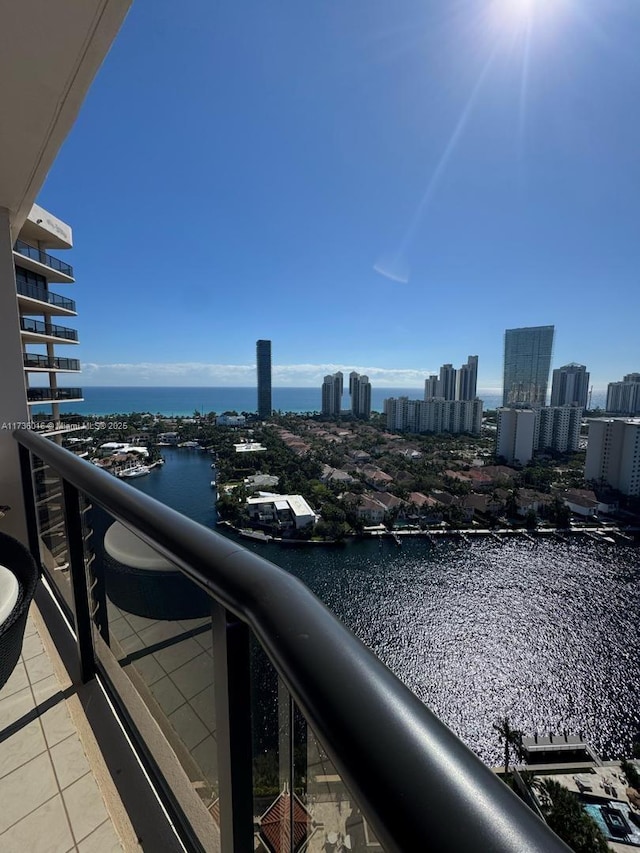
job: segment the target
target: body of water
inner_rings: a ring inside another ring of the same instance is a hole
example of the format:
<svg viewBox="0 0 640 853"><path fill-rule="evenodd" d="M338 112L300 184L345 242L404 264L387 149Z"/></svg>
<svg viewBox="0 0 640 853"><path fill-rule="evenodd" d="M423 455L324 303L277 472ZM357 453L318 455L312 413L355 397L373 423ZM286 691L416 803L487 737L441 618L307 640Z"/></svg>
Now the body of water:
<svg viewBox="0 0 640 853"><path fill-rule="evenodd" d="M290 548L246 542L242 543L296 575L441 718L485 761L498 764L503 753L491 724L508 715L513 725L528 732L583 731L588 740L606 757L629 755L633 736L640 728L640 569L637 549L580 539L567 543L521 539L503 544L488 541L465 544L446 539L433 546L425 540L405 540L402 548L386 540L381 549L376 541L355 542L340 548ZM130 484L210 528L215 527L215 510L211 486L211 457L198 451L168 448L163 451L167 464Z"/></svg>
<svg viewBox="0 0 640 853"><path fill-rule="evenodd" d="M84 402L61 404L60 409L64 414L77 413L82 416L137 412L149 412L155 414L191 416L195 410L206 413L212 411L219 414L229 410L255 412L257 407L257 393L255 387L87 387L83 388ZM321 407L321 389L313 387L294 388L280 387L273 389L272 399L274 410L295 413L319 411ZM384 399L391 397L407 396L411 399L422 399L423 388L383 388L372 386L372 410L382 412ZM485 409L493 409L502 404L501 394L480 394ZM604 408L607 394L594 393L592 405ZM35 411L50 410L50 404L32 407ZM349 404L349 397L346 393L342 402L346 408Z"/></svg>

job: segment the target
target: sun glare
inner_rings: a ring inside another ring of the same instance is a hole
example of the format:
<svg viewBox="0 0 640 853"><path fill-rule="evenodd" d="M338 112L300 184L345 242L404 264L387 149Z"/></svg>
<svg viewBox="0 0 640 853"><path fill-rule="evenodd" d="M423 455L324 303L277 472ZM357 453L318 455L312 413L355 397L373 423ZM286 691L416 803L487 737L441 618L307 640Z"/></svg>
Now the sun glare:
<svg viewBox="0 0 640 853"><path fill-rule="evenodd" d="M536 27L548 24L559 11L559 7L563 5L562 0L494 0L491 9L492 25L500 32L506 35L515 35L528 31L535 22Z"/></svg>

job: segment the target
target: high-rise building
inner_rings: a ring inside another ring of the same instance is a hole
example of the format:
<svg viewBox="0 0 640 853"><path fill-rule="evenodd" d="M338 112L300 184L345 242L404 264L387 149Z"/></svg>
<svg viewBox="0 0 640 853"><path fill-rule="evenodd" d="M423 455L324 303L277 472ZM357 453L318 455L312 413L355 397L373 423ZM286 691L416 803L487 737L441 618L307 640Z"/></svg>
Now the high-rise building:
<svg viewBox="0 0 640 853"><path fill-rule="evenodd" d="M547 391L554 335L554 326L539 326L505 330L503 393L503 406L546 405Z"/></svg>
<svg viewBox="0 0 640 853"><path fill-rule="evenodd" d="M533 409L510 407L498 409L496 454L506 459L508 463L526 465L533 456L534 452L550 449L560 452L574 452L578 450L583 408L574 406L561 406L559 407L537 407Z"/></svg>
<svg viewBox="0 0 640 853"><path fill-rule="evenodd" d="M343 375L340 371L334 374L325 376L322 387L322 414L329 416L339 416L341 412L343 391Z"/></svg>
<svg viewBox="0 0 640 853"><path fill-rule="evenodd" d="M497 438L496 455L504 458L508 464L526 465L533 456L536 432L536 412L530 409L500 408L497 412Z"/></svg>
<svg viewBox="0 0 640 853"><path fill-rule="evenodd" d="M264 419L270 418L272 414L272 387L271 364L271 340L258 340L256 344L257 384L257 400L258 416Z"/></svg>
<svg viewBox="0 0 640 853"><path fill-rule="evenodd" d="M369 419L371 412L371 386L367 376L352 372L350 376L351 410L354 417L365 419Z"/></svg>
<svg viewBox="0 0 640 853"><path fill-rule="evenodd" d="M441 366L439 374L438 387L438 392L436 396L448 400L456 400L456 371L450 363Z"/></svg>
<svg viewBox="0 0 640 853"><path fill-rule="evenodd" d="M470 401L448 401L441 398L433 398L426 400L410 400L406 397L388 398L384 403L384 410L388 429L413 433L465 433L479 435L481 429L483 405L482 401L477 399Z"/></svg>
<svg viewBox="0 0 640 853"><path fill-rule="evenodd" d="M633 496L640 495L640 418L622 419L598 418L589 421L588 441L585 468L585 480L606 484L626 495Z"/></svg>
<svg viewBox="0 0 640 853"><path fill-rule="evenodd" d="M83 401L81 388L58 385L58 377L65 373L76 373L80 371L80 360L60 355L58 347L78 344L78 331L56 322L58 318L72 318L77 316L76 305L73 300L52 291L49 284L69 284L74 282L72 266L50 255L48 250L72 249L72 232L69 226L39 206L34 204L13 247L21 343L28 405L33 412L41 414L43 405L47 405L48 417L55 425L57 436L61 434L59 407L60 403Z"/></svg>
<svg viewBox="0 0 640 853"><path fill-rule="evenodd" d="M572 363L553 370L551 398L551 406L577 405L583 409L587 407L590 375L584 365Z"/></svg>
<svg viewBox="0 0 640 853"><path fill-rule="evenodd" d="M474 400L477 395L477 380L478 356L469 355L466 363L458 369L456 379L456 399L461 401Z"/></svg>
<svg viewBox="0 0 640 853"><path fill-rule="evenodd" d="M534 448L540 450L550 449L560 452L576 452L579 448L579 440L582 420L583 408L573 405L555 406L539 408L536 412L538 423Z"/></svg>
<svg viewBox="0 0 640 853"><path fill-rule="evenodd" d="M424 400L432 399L438 397L438 376L435 374L431 374L425 381Z"/></svg>
<svg viewBox="0 0 640 853"><path fill-rule="evenodd" d="M626 414L631 415L640 414L640 373L632 373L626 375L621 382L617 382L609 383L607 392L606 411L617 414Z"/></svg>

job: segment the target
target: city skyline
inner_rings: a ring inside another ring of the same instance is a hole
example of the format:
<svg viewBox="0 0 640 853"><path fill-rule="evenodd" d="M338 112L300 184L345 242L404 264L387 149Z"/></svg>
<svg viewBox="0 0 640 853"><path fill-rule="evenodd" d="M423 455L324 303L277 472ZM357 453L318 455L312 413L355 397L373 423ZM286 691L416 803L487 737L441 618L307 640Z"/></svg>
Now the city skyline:
<svg viewBox="0 0 640 853"><path fill-rule="evenodd" d="M388 384L416 388L444 359L460 365L470 350L480 359L479 389L500 386L503 329L553 322L558 332L554 367L574 361L588 365L596 389L638 368L628 358L640 301L637 236L640 120L633 108L640 85L635 39L640 21L639 4L621 0L613 10L593 3L558 2L556 14L534 25L528 45L515 21L509 33L487 18L490 4L406 1L401 8L359 0L327 10L326 4L284 2L277 10L193 1L188 18L169 0L134 4L37 201L74 227L76 246L68 259L78 271L81 384L250 384L251 342L266 334L278 340L279 384L311 385L342 366L355 366L379 386L384 368L398 372ZM117 324L104 322L104 293L118 310ZM329 353L335 369L322 367Z"/></svg>

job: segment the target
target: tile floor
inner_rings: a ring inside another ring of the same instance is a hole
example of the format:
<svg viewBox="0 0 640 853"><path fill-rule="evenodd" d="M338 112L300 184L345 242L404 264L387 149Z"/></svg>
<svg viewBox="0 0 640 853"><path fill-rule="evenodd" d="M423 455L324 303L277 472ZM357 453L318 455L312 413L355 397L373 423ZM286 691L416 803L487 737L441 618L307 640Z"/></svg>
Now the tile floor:
<svg viewBox="0 0 640 853"><path fill-rule="evenodd" d="M31 616L27 624L21 659L8 682L0 690L0 851L6 853L64 853L75 850L79 853L121 853L123 848L106 808L104 800L86 756L66 701L74 688L61 686Z"/></svg>

